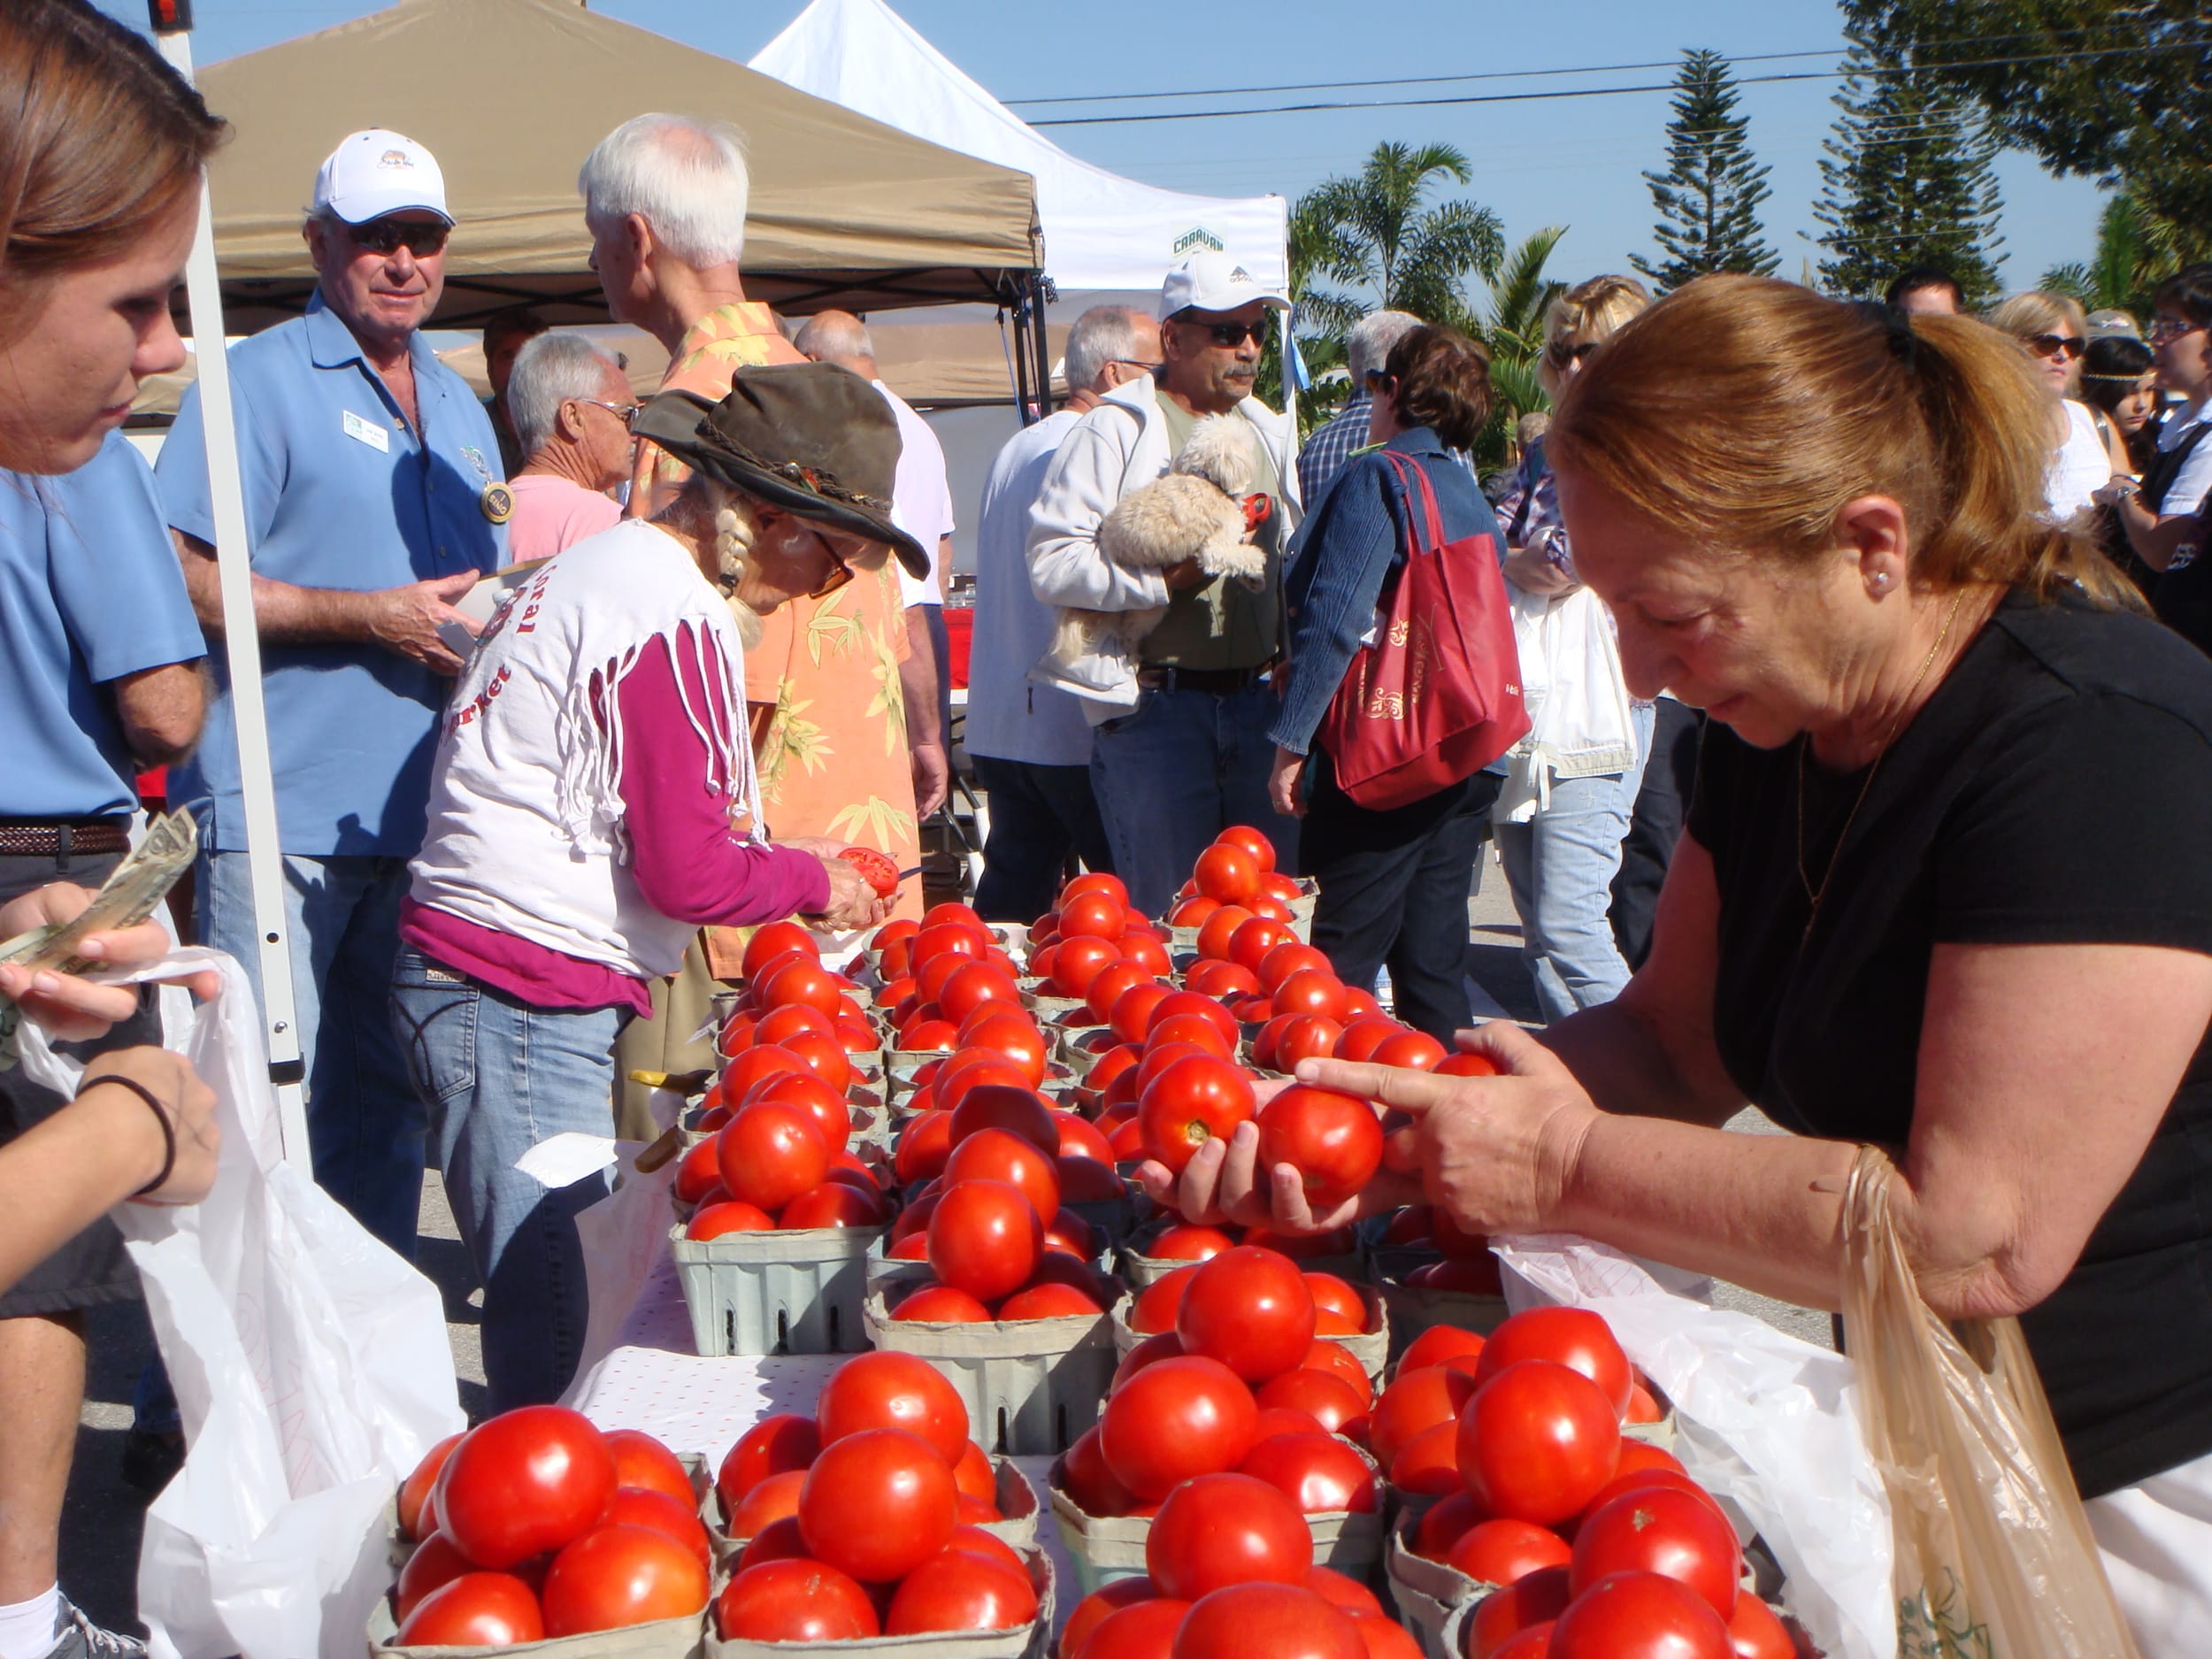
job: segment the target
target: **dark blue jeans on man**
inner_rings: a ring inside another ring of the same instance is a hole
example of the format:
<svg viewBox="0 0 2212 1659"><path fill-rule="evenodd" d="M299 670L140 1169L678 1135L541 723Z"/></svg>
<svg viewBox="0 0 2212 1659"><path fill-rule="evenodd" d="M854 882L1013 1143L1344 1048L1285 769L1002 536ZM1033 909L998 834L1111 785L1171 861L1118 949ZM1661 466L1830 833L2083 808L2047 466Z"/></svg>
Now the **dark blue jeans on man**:
<svg viewBox="0 0 2212 1659"><path fill-rule="evenodd" d="M1111 872L1116 867L1087 765L1051 765L982 756L971 756L977 782L987 796L989 827L984 850L985 869L976 894L976 907L986 920L1031 922L1051 908L1070 853L1076 854L1089 871Z"/></svg>

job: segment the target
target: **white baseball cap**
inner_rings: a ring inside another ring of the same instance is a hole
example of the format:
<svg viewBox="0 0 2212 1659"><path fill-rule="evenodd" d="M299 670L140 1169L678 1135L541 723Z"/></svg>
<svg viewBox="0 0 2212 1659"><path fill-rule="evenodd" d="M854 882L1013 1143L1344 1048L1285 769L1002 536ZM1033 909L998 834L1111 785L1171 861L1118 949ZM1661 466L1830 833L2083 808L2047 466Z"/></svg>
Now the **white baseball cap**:
<svg viewBox="0 0 2212 1659"><path fill-rule="evenodd" d="M1163 285L1160 316L1164 321L1187 308L1216 312L1233 311L1256 301L1286 311L1292 307L1285 295L1261 286L1231 254L1208 250L1194 255L1169 273Z"/></svg>
<svg viewBox="0 0 2212 1659"><path fill-rule="evenodd" d="M411 210L434 211L449 226L454 221L447 208L442 172L434 157L421 144L388 129L371 129L349 134L321 165L316 178L311 208L319 214L328 213L349 224L364 224L387 214Z"/></svg>

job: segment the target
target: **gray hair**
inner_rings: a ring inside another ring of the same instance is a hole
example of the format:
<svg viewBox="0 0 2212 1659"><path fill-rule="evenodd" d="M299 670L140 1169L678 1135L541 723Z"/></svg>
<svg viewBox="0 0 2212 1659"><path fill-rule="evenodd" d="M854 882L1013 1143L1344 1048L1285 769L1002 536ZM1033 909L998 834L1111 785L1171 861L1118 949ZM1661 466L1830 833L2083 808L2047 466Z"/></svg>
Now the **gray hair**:
<svg viewBox="0 0 2212 1659"><path fill-rule="evenodd" d="M1110 362L1133 361L1140 342L1137 329L1140 313L1126 306L1102 305L1086 310L1071 326L1064 351L1065 384L1070 391L1094 388Z"/></svg>
<svg viewBox="0 0 2212 1659"><path fill-rule="evenodd" d="M577 179L588 223L595 233L635 212L677 257L699 269L737 262L742 254L749 183L741 134L729 124L668 113L647 113L626 121L603 138L587 158Z"/></svg>
<svg viewBox="0 0 2212 1659"><path fill-rule="evenodd" d="M849 367L858 359L872 360L875 355L872 337L865 326L849 313L832 309L808 319L793 337L794 347L810 358Z"/></svg>
<svg viewBox="0 0 2212 1659"><path fill-rule="evenodd" d="M1355 396L1363 389L1367 374L1382 372L1393 347L1405 335L1422 325L1421 319L1410 313L1394 310L1379 310L1367 314L1347 333L1346 342L1348 372L1353 381Z"/></svg>
<svg viewBox="0 0 2212 1659"><path fill-rule="evenodd" d="M621 379L620 368L582 334L549 333L536 336L525 344L516 357L506 398L509 415L526 457L534 455L555 434L562 403L572 399L595 400L601 397L610 376Z"/></svg>

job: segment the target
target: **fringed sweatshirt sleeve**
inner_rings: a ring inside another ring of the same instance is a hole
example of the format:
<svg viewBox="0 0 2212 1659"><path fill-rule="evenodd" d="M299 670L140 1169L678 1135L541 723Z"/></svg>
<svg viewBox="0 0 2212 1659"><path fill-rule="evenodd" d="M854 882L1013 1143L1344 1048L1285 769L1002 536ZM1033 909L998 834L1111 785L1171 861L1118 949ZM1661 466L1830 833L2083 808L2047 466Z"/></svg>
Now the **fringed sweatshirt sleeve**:
<svg viewBox="0 0 2212 1659"><path fill-rule="evenodd" d="M729 695L719 652L703 649L700 631L686 627L652 640L620 680L616 694L620 725L618 785L633 874L645 900L666 916L701 925L745 926L824 909L830 899L827 874L814 854L742 838L732 826L727 767L716 762L697 711L720 709Z"/></svg>

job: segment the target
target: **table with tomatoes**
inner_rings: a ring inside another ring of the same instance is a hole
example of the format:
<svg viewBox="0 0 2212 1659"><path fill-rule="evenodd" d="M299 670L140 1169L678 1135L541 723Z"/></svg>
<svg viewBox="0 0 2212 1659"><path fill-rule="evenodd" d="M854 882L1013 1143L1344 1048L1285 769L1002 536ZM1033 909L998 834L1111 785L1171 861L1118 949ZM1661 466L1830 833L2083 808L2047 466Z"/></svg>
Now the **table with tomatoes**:
<svg viewBox="0 0 2212 1659"><path fill-rule="evenodd" d="M885 1647L960 1632L985 1655L1111 1659L1770 1659L1802 1649L1748 1582L1736 1526L1665 1448L1662 1409L1594 1313L1541 1308L1507 1317L1486 1243L1420 1207L1372 1230L1290 1237L1153 1211L1127 1173L1139 1158L1178 1171L1206 1143L1255 1121L1267 1163L1293 1166L1317 1215L1363 1188L1383 1156L1377 1108L1283 1076L1303 1056L1336 1053L1436 1068L1463 1060L1394 1021L1299 937L1298 888L1273 872L1264 837L1234 829L1205 853L1165 925L1133 914L1113 877L1079 876L1024 939L1002 938L959 905L887 926L842 962L793 925L760 928L746 947L746 989L719 1033L726 1064L687 1114L687 1146L668 1169L675 1242L858 1228L868 1236L868 1352L700 1356L670 1259L659 1261L613 1349L577 1385L575 1405L512 1411L434 1451L398 1494L396 1532L411 1544L387 1612L397 1644L503 1645L633 1631L644 1655L856 1641ZM1036 1362L993 1383L960 1356L989 1348ZM1011 1391L1049 1386L1064 1372L1048 1420L1020 1412ZM1069 1391L1079 1346L1107 1362Z"/></svg>

